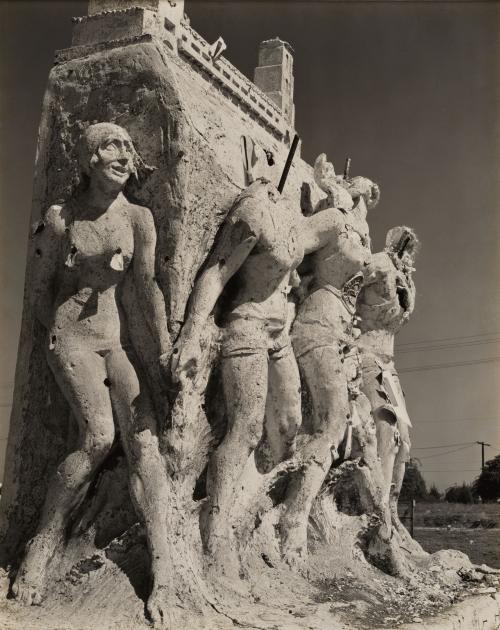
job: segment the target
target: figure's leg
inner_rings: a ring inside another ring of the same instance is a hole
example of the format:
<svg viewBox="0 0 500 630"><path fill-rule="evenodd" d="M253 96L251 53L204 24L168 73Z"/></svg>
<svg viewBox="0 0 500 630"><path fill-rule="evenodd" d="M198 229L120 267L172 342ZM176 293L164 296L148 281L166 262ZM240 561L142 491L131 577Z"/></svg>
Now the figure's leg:
<svg viewBox="0 0 500 630"><path fill-rule="evenodd" d="M376 362L368 357L362 356L362 391L370 405L372 417L376 425L376 447L382 469L384 494L384 502L388 506L395 456L398 451L399 435L396 425L396 415L387 407L388 401L382 383L382 370Z"/></svg>
<svg viewBox="0 0 500 630"><path fill-rule="evenodd" d="M140 370L134 357L119 349L108 354L106 358L112 404L119 423L123 445L128 461L131 497L139 517L145 525L151 560L152 588L147 607L153 622L161 624L167 613L165 605L172 589L172 579L175 579L168 564L169 556L166 527L169 490L167 474L159 449L158 434L151 399Z"/></svg>
<svg viewBox="0 0 500 630"><path fill-rule="evenodd" d="M25 557L19 569L12 590L14 595L25 603L40 604L42 597L46 568L63 536L71 511L81 502L96 469L104 459L112 445L114 438L114 426L111 405L108 390L104 382L106 375L103 359L93 352L74 351L49 355L49 363L57 382L70 406L79 427L79 437L76 449L65 457L50 482L36 535L29 543Z"/></svg>
<svg viewBox="0 0 500 630"><path fill-rule="evenodd" d="M379 447L377 443L380 425L388 422L380 420L375 424L368 399L362 393L354 404L358 407L362 421L354 432L356 444L353 454L361 458L360 463L356 470L356 482L364 512L371 516L366 533L366 550L372 562L389 574L402 576L407 575L408 571L404 558L393 536L392 531L388 489L384 479L383 466L379 456ZM394 438L395 423L389 437Z"/></svg>
<svg viewBox="0 0 500 630"><path fill-rule="evenodd" d="M398 513L398 502L405 473L406 464L410 459L410 450L411 446L409 434L409 425L398 421L398 428L400 436L400 446L394 464L392 483L389 500L390 512L391 520L393 529L397 534L405 550L415 555L425 555L424 551L418 542L412 538L410 533L400 519Z"/></svg>
<svg viewBox="0 0 500 630"><path fill-rule="evenodd" d="M230 514L237 482L245 466L247 459L256 447L262 434L268 382L268 365L267 352L263 351L252 354L225 357L222 362L222 378L228 424L227 432L222 442L211 456L208 472L208 489L210 500L205 535L208 550L216 561L220 560L224 564L223 558L231 549L232 532L230 522Z"/></svg>
<svg viewBox="0 0 500 630"><path fill-rule="evenodd" d="M269 362L269 375L268 392L266 406L266 434L272 455L274 466L292 456L295 451L295 439L301 423L301 397L300 378L297 363L290 347L284 353Z"/></svg>
<svg viewBox="0 0 500 630"><path fill-rule="evenodd" d="M393 468L392 484L390 492L390 507L393 524L399 529L403 526L399 519L397 510L399 497L405 473L406 464L410 458L410 452L411 444L409 434L409 426L405 423L399 422L399 429L400 438L399 447L395 460Z"/></svg>
<svg viewBox="0 0 500 630"><path fill-rule="evenodd" d="M390 532L390 520L388 506L388 497L385 501L383 469L378 452L378 427L373 417L369 401L364 394L360 394L351 404L356 409L361 422L353 428L353 440L352 457L361 459L357 471L358 487L364 510L368 513L375 514L382 524L383 522L388 536Z"/></svg>
<svg viewBox="0 0 500 630"><path fill-rule="evenodd" d="M377 441L377 448L382 468L384 495L384 500L388 505L393 479L393 474L396 456L400 449L400 435L397 426L397 420L393 413L385 409L381 408L373 412L376 421Z"/></svg>
<svg viewBox="0 0 500 630"><path fill-rule="evenodd" d="M320 489L333 461L338 458L338 448L344 436L349 409L347 383L337 347L322 347L310 351L298 360L309 388L313 405L312 433L302 448L299 455L304 465L291 479L285 504L285 511L281 521L282 551L287 562L293 564L305 558L307 551L307 528L309 515L312 504Z"/></svg>

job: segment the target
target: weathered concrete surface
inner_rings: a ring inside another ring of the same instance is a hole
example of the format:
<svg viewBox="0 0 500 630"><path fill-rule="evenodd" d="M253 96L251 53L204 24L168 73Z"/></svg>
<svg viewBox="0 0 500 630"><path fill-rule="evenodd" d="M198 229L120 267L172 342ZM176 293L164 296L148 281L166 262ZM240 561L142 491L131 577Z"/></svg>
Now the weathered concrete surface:
<svg viewBox="0 0 500 630"><path fill-rule="evenodd" d="M448 610L431 619L425 619L418 623L407 624L398 627L402 630L498 630L500 627L500 594L492 595L475 596L457 604Z"/></svg>
<svg viewBox="0 0 500 630"><path fill-rule="evenodd" d="M127 189L127 197L152 210L157 233L156 278L164 293L172 340L179 331L196 276L203 267L218 231L237 194L247 185L242 149L242 135L255 143L253 174L277 183L290 145L256 122L255 112L244 110L220 84L206 78L152 36L142 36L123 45L113 42L74 51L52 69L45 98L39 140L32 218L36 221L51 204L71 196L78 181L75 159L75 144L84 127L99 121L115 122L128 130L143 160L157 168L141 186ZM259 480L270 483L262 510L251 516L250 536L238 551L242 554L242 578L231 582L212 572L202 551L199 533L199 514L204 504L205 486L202 474L213 439L220 440L225 429L217 368L210 383L210 369L214 362L216 333L212 324L206 326L204 366L200 383L180 392L162 379L151 359L154 355L148 335L136 337L136 346L148 370L162 435L162 451L174 492L166 524L173 584L164 597L185 615L169 627L223 629L236 625L263 630L308 628L317 630L384 626L388 605L399 606L401 620L409 620L410 611L422 616L446 606L466 590L457 575L457 568L468 563L460 557L453 569L423 553L411 558L414 581L396 579L370 565L362 552L362 537L371 527L368 517L325 497L322 521L309 523L309 566L294 572L282 561L276 533L282 511L279 478ZM143 608L150 588L147 549L130 502L122 453L117 448L103 465L51 566L46 603L40 608L21 609L15 601L1 599L4 627L21 628L115 629L147 627ZM34 320L29 300L34 262L29 262L26 283L26 294L0 519L2 563L15 569L25 544L36 528L48 478L75 438L74 421L44 359L45 331ZM284 194L299 201L303 182L307 185L314 208L319 195L311 168L297 157L292 167ZM129 303L131 330L146 329L140 303L132 296ZM443 569L444 577L429 570L433 562ZM1 584L6 595L9 580L5 575Z"/></svg>
<svg viewBox="0 0 500 630"><path fill-rule="evenodd" d="M90 122L109 120L126 127L145 161L158 168L133 198L152 210L158 234L157 257L157 279L166 296L169 325L174 333L178 331L196 273L205 259L217 230L238 191L246 186L241 151L241 135L249 135L262 146L273 151L275 164L270 168L263 153L254 169L256 175L264 175L277 183L288 149L242 112L180 58L169 54L161 42L151 41L96 53L55 66L50 74L40 131L32 215L33 222L54 202L69 197L78 180L73 149L84 125ZM44 331L34 322L30 307L26 300L22 326L2 504L1 531L7 531L5 547L13 553L33 530L44 489L46 476L61 455L71 427L64 403L46 365L41 346ZM286 192L298 195L303 180L312 181L311 169L298 159L291 170ZM25 296L30 294L30 269L28 265ZM143 340L144 361L150 356L147 340ZM165 390L156 376L156 390ZM143 315L136 308L139 324Z"/></svg>

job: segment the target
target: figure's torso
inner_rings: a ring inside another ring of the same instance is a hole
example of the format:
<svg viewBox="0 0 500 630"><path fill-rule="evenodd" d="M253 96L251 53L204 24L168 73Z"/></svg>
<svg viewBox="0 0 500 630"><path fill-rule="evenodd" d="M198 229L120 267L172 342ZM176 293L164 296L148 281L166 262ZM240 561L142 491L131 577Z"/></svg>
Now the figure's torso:
<svg viewBox="0 0 500 630"><path fill-rule="evenodd" d="M415 288L410 275L397 268L389 255L385 252L381 252L374 255L367 271L367 283L363 288L359 296L357 304L357 313L360 319L359 326L362 332L359 342L360 350L388 358L392 358L394 354L394 337L408 320L414 306Z"/></svg>
<svg viewBox="0 0 500 630"><path fill-rule="evenodd" d="M275 203L271 202L255 207L249 220L253 225L254 231L260 235L250 255L236 274L232 281L233 285L237 287L230 304L230 312L227 319L241 318L262 320L273 322L278 326L285 326L288 310L288 294L290 290L290 275L302 260L304 253L299 234L299 222L300 216L286 200L279 200Z"/></svg>
<svg viewBox="0 0 500 630"><path fill-rule="evenodd" d="M359 198L357 204L349 211L337 211L343 217L341 229L332 230L331 237L326 245L313 255L313 271L315 279L314 283L315 287L330 285L340 290L345 282L352 278L355 274L363 270L371 257L369 229L366 219L366 209L363 198Z"/></svg>
<svg viewBox="0 0 500 630"><path fill-rule="evenodd" d="M123 280L132 260L134 248L133 228L128 211L128 203L123 196L119 203L115 203L103 214L89 218L85 208L74 202L68 207L66 226L60 240L58 256L58 290L55 301L53 325L50 334L67 343L93 345L119 344L124 332L123 319L117 293L117 289Z"/></svg>

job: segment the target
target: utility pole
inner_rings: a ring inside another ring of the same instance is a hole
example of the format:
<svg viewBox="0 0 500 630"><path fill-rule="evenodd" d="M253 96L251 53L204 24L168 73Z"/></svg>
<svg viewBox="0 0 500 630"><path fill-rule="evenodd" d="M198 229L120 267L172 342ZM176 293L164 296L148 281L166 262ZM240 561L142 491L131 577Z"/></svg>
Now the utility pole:
<svg viewBox="0 0 500 630"><path fill-rule="evenodd" d="M481 450L482 460L481 471L485 470L484 469L485 462L484 451L484 447L487 446L491 446L491 444L486 443L482 441L476 441L477 444L481 445Z"/></svg>

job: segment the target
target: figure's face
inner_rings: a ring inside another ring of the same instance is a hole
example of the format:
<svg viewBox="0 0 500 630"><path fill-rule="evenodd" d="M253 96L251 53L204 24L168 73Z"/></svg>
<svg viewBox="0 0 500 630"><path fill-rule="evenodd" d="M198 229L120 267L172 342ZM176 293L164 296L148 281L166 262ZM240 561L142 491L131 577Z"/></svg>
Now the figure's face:
<svg viewBox="0 0 500 630"><path fill-rule="evenodd" d="M322 164L321 175L322 179L329 181L335 181L336 177L336 175L333 164L330 162L325 161L323 165Z"/></svg>
<svg viewBox="0 0 500 630"><path fill-rule="evenodd" d="M91 173L91 178L95 177L108 187L114 189L122 189L125 185L130 176L134 172L133 151L133 147L130 139L127 134L114 133L109 135L99 147L97 151L98 161L93 167Z"/></svg>
<svg viewBox="0 0 500 630"><path fill-rule="evenodd" d="M401 260L405 265L412 266L414 261L414 249L411 243L406 247L406 248L401 257Z"/></svg>

